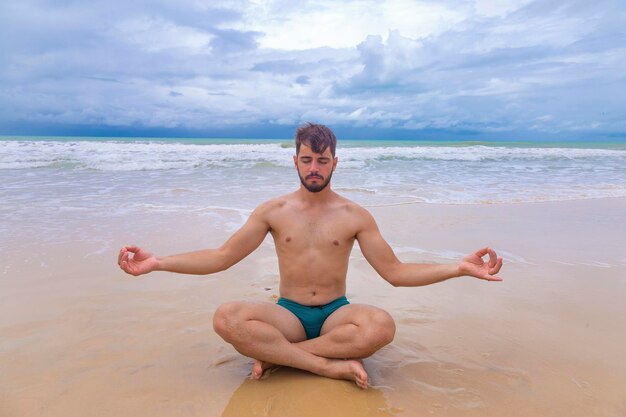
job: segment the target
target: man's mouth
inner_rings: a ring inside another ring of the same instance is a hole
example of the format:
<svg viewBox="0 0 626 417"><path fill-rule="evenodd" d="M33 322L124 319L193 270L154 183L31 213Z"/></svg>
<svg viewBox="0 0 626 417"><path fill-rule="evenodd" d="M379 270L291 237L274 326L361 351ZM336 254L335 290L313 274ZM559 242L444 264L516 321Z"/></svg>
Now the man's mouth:
<svg viewBox="0 0 626 417"><path fill-rule="evenodd" d="M306 179L316 179L323 180L323 178L319 176L315 176L311 175L306 177L308 178Z"/></svg>

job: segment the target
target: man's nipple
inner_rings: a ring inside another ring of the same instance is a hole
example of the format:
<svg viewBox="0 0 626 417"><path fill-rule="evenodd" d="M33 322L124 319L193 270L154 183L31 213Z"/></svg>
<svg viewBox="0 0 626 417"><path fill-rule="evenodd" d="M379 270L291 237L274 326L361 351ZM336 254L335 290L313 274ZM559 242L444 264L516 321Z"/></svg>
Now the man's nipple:
<svg viewBox="0 0 626 417"><path fill-rule="evenodd" d="M334 240L333 243L333 245L338 246L339 245L339 241L338 240Z"/></svg>
<svg viewBox="0 0 626 417"><path fill-rule="evenodd" d="M291 237L287 236L289 237L286 237L285 242L290 242L291 241Z"/></svg>

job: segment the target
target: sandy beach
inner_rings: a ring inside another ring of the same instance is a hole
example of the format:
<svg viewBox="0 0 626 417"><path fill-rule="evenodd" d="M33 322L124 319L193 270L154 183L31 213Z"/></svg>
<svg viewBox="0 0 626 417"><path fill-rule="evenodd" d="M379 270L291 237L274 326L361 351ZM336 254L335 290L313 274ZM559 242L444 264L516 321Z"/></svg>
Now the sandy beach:
<svg viewBox="0 0 626 417"><path fill-rule="evenodd" d="M114 238L105 245L80 238L90 226L70 213L58 213L67 217L67 232L55 242L37 240L36 228L25 227L20 241L12 241L1 252L0 307L0 415L4 417L52 416L394 416L398 415L483 416L623 416L625 412L626 363L622 358L626 343L624 328L626 283L624 198L564 202L476 205L412 204L370 207L384 235L404 262L456 262L462 254L490 244L504 256L503 283L491 283L465 277L422 288L393 288L377 276L355 246L348 278L348 297L352 302L373 304L389 310L398 324L395 341L364 362L372 385L364 392L350 382L330 380L295 370L281 369L260 382L248 379L252 360L241 356L215 334L211 324L212 314L220 303L236 299L273 301L277 296L278 272L273 245L269 237L253 255L229 270L209 278L158 273L134 279L118 270L115 260L118 246L135 242L163 255L219 245L230 231L209 216L157 212L126 222L117 221L106 225Z"/></svg>
<svg viewBox="0 0 626 417"><path fill-rule="evenodd" d="M0 417L626 417L626 1L461 0L314 1L102 1L0 0ZM331 335L293 347L280 338L279 330L294 341L304 338L294 318L274 305L281 297L313 306L298 313L306 335ZM127 270L224 271L200 277L159 271L135 277L121 269ZM440 281L423 287L393 287L369 264L363 253L395 285ZM348 379L337 380L272 363L285 363ZM371 212L381 234L402 264L391 255L370 218L356 204ZM343 301L344 283L351 308L332 310ZM442 279L463 272L484 276ZM247 228L219 250L245 224ZM282 286L276 250L281 254Z"/></svg>

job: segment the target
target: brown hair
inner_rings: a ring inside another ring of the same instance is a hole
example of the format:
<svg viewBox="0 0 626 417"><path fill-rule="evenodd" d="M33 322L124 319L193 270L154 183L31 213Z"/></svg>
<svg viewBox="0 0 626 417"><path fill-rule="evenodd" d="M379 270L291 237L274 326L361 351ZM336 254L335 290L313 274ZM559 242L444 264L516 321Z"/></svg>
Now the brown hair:
<svg viewBox="0 0 626 417"><path fill-rule="evenodd" d="M296 131L295 142L297 155L299 153L300 147L303 143L311 148L313 152L321 154L329 147L333 157L335 156L336 142L336 138L334 134L327 126L319 124L315 124L308 122L305 124L300 126Z"/></svg>

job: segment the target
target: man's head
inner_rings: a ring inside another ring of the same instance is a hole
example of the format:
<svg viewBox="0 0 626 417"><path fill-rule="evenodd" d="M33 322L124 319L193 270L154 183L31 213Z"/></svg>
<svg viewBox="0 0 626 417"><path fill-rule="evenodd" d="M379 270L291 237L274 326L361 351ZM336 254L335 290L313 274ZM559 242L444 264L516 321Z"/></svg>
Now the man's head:
<svg viewBox="0 0 626 417"><path fill-rule="evenodd" d="M332 131L326 126L317 124L307 123L296 130L296 154L294 157L294 163L297 169L300 180L302 184L308 191L316 193L322 191L329 183L338 160L335 156L336 142L336 138Z"/></svg>
<svg viewBox="0 0 626 417"><path fill-rule="evenodd" d="M319 124L315 124L308 122L297 129L295 138L296 150L296 155L298 155L302 144L304 144L311 148L314 152L322 154L328 146L333 157L335 156L336 144L336 138L333 132L329 128L324 125Z"/></svg>

